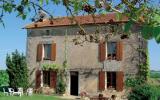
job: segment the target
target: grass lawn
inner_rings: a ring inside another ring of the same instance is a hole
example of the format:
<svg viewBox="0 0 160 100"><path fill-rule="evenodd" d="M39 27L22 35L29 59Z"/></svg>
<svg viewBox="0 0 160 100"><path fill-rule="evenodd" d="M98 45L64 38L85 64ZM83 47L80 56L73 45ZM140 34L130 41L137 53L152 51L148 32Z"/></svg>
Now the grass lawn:
<svg viewBox="0 0 160 100"><path fill-rule="evenodd" d="M16 96L0 96L0 100L68 100L66 99L62 99L58 97L54 96L38 95L35 94L31 96L20 96L22 97Z"/></svg>

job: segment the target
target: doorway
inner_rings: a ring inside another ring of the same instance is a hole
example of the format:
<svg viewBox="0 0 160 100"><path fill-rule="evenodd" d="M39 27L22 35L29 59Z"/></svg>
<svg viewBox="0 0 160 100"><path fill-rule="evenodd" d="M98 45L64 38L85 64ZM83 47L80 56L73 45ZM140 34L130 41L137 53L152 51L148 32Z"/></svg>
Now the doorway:
<svg viewBox="0 0 160 100"><path fill-rule="evenodd" d="M78 96L78 80L79 76L78 78L78 72L76 71L71 71L70 74L70 94L73 95Z"/></svg>

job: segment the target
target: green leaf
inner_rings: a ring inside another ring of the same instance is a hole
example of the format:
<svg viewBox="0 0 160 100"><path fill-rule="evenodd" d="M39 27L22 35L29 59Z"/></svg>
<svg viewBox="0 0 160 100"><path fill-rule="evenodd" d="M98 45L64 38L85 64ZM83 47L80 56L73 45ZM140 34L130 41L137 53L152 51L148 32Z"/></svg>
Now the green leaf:
<svg viewBox="0 0 160 100"><path fill-rule="evenodd" d="M160 35L159 33L155 39L157 43L160 43Z"/></svg>
<svg viewBox="0 0 160 100"><path fill-rule="evenodd" d="M21 5L28 6L29 2L29 0L21 0Z"/></svg>
<svg viewBox="0 0 160 100"><path fill-rule="evenodd" d="M3 20L2 19L1 17L0 20L0 25L1 23L4 28L5 28L5 25Z"/></svg>
<svg viewBox="0 0 160 100"><path fill-rule="evenodd" d="M121 20L122 18L122 14L120 13L116 13L116 18L117 20Z"/></svg>
<svg viewBox="0 0 160 100"><path fill-rule="evenodd" d="M12 5L11 6L8 2L7 4L4 4L3 7L5 11L6 12L7 12L11 13L13 8Z"/></svg>
<svg viewBox="0 0 160 100"><path fill-rule="evenodd" d="M60 0L52 0L53 3L57 5L60 3Z"/></svg>
<svg viewBox="0 0 160 100"><path fill-rule="evenodd" d="M95 5L98 9L100 5L99 1L100 2L99 0L95 0Z"/></svg>
<svg viewBox="0 0 160 100"><path fill-rule="evenodd" d="M158 30L158 28L152 26L146 25L145 24L142 28L141 33L143 38L148 40L149 39L153 39L151 38L155 37L158 32L157 28Z"/></svg>
<svg viewBox="0 0 160 100"><path fill-rule="evenodd" d="M25 20L27 16L28 15L23 14L22 17L23 20Z"/></svg>
<svg viewBox="0 0 160 100"><path fill-rule="evenodd" d="M124 28L124 32L127 33L128 33L131 28L133 24L133 22L134 21L130 20L125 24Z"/></svg>
<svg viewBox="0 0 160 100"><path fill-rule="evenodd" d="M149 32L149 28L151 28L147 26L143 26L141 32L142 37L145 39L149 39L150 37L149 33L150 34Z"/></svg>
<svg viewBox="0 0 160 100"><path fill-rule="evenodd" d="M43 0L39 0L39 4L42 5L43 4Z"/></svg>
<svg viewBox="0 0 160 100"><path fill-rule="evenodd" d="M106 10L102 9L101 8L98 12L99 14L106 15L107 14Z"/></svg>
<svg viewBox="0 0 160 100"><path fill-rule="evenodd" d="M46 4L49 4L49 2L50 1L46 0Z"/></svg>
<svg viewBox="0 0 160 100"><path fill-rule="evenodd" d="M79 8L79 4L80 3L76 2L74 4L74 13L77 14L78 14Z"/></svg>
<svg viewBox="0 0 160 100"><path fill-rule="evenodd" d="M155 39L160 32L160 27L159 26L157 27L153 27L152 31L153 33L153 37L154 35Z"/></svg>
<svg viewBox="0 0 160 100"><path fill-rule="evenodd" d="M31 10L31 8L29 6L28 9L29 13Z"/></svg>
<svg viewBox="0 0 160 100"><path fill-rule="evenodd" d="M155 14L153 17L153 20L158 21L156 22L160 23L160 15L159 14Z"/></svg>
<svg viewBox="0 0 160 100"><path fill-rule="evenodd" d="M157 43L160 43L160 26L156 27L154 27L153 30L153 35Z"/></svg>

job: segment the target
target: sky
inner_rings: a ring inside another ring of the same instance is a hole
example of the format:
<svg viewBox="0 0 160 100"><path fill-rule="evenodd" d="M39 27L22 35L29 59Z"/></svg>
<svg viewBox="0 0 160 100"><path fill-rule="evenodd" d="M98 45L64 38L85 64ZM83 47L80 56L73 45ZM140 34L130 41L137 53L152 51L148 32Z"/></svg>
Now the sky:
<svg viewBox="0 0 160 100"><path fill-rule="evenodd" d="M16 49L20 52L25 54L26 52L26 40L27 36L26 35L27 33L25 29L22 29L23 27L31 22L29 16L26 20L22 20L21 18L16 17L16 14L14 13L12 14L6 14L5 18L4 16L5 28L1 25L0 26L0 69L6 69L5 61L6 57L6 54L9 53L9 55L12 51L13 53ZM150 68L156 70L160 70L160 44L158 44L154 41L156 40L149 40L148 43L148 47L150 60ZM64 7L60 6L56 6L58 7L54 7L52 10L54 14L54 16L64 16L66 15Z"/></svg>

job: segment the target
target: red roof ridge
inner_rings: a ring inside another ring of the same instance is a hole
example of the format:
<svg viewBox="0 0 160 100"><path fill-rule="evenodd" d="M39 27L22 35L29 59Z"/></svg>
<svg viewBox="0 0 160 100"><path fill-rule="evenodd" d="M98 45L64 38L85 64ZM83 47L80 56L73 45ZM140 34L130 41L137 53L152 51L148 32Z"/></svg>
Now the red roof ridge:
<svg viewBox="0 0 160 100"><path fill-rule="evenodd" d="M73 17L70 16L68 18L68 16L53 18L52 20L48 19L43 19L43 21L41 22L36 22L29 24L24 27L26 29L41 28L46 27L50 27L65 26L76 25L74 24L78 23L82 25L95 24L102 24L109 23L113 22L111 23L123 22L127 22L128 20L128 18L124 16L123 15L121 19L117 19L117 17L116 13L108 13L110 14L102 15L92 15L76 16L74 18L76 19L72 20Z"/></svg>

